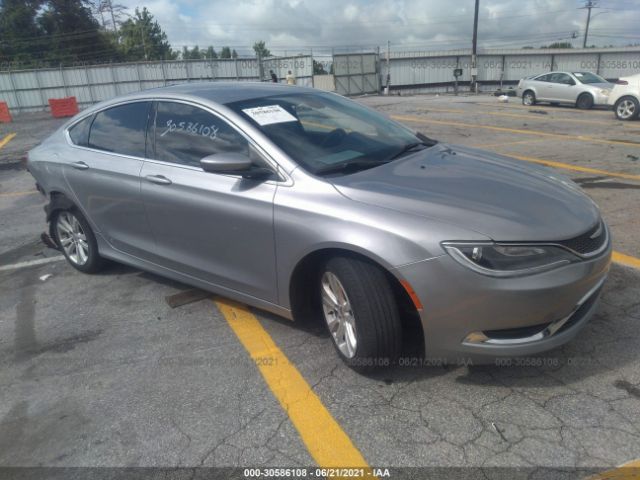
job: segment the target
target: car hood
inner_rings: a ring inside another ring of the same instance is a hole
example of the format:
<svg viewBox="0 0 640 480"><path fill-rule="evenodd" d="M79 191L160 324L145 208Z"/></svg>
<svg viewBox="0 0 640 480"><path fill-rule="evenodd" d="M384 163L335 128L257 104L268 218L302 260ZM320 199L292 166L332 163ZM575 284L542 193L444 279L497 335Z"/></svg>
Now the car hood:
<svg viewBox="0 0 640 480"><path fill-rule="evenodd" d="M384 165L352 174L329 179L339 192L352 200L447 222L485 235L496 241L541 241L564 240L578 236L596 224L600 217L597 207L573 182L549 169L466 147L438 144Z"/></svg>
<svg viewBox="0 0 640 480"><path fill-rule="evenodd" d="M610 90L613 89L614 85L615 84L610 83L606 82L608 83L600 83L582 84L584 85L600 89L606 89Z"/></svg>

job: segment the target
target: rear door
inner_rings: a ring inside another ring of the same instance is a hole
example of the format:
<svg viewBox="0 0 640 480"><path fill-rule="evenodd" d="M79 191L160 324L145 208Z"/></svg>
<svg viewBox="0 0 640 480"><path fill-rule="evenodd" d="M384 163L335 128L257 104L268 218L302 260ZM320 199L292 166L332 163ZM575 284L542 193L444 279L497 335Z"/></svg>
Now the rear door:
<svg viewBox="0 0 640 480"><path fill-rule="evenodd" d="M156 241L156 262L166 267L214 284L235 290L275 304L277 297L273 224L273 200L277 184L273 181L243 179L240 175L207 173L200 166L200 160L209 155L227 152L236 152L251 155L257 164L260 160L247 138L222 118L194 105L180 102L162 101L156 103L154 128L149 132L155 139L155 148L149 152L141 173L143 196Z"/></svg>
<svg viewBox="0 0 640 480"><path fill-rule="evenodd" d="M140 194L140 171L144 162L147 124L151 105L147 100L122 104L103 110L72 127L69 131L70 142L74 145L72 158L65 162L64 175L78 205L84 212L99 234L117 250L142 258L146 258L153 245L153 240Z"/></svg>

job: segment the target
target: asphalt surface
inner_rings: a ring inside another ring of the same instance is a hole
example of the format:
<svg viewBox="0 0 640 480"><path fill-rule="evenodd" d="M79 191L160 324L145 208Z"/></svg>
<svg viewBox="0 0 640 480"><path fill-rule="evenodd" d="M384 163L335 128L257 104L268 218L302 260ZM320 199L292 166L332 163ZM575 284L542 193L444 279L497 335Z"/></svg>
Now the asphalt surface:
<svg viewBox="0 0 640 480"><path fill-rule="evenodd" d="M14 124L1 125L0 138L11 132L18 133L0 152L0 466L168 467L177 466L315 466L306 432L295 426L220 309L210 298L174 309L164 299L189 287L115 264L96 276L78 273L42 244L38 236L46 229L42 197L34 191L32 179L19 163L26 149L60 124L42 114L16 115ZM292 323L255 309L253 313L371 467L483 467L524 468L530 478L551 478L541 467L559 469L560 478L579 478L571 469L581 467L598 471L640 458L640 269L614 263L596 316L577 338L560 349L507 366L403 367L363 377L341 364L322 326ZM414 97L367 97L360 100L441 141L483 147L501 153L605 171L608 175L561 168L562 172L578 181L600 206L613 232L615 250L635 258L640 257L640 181L630 177L640 176L640 121L621 125L609 111L583 111L553 106L523 107L514 101L502 105L493 97ZM1 267L35 260L50 262L6 271Z"/></svg>

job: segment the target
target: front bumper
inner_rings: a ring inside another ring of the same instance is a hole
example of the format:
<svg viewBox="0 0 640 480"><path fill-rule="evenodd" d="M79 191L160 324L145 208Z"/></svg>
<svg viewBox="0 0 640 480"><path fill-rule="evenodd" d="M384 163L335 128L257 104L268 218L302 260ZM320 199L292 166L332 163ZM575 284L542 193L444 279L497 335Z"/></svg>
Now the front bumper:
<svg viewBox="0 0 640 480"><path fill-rule="evenodd" d="M611 263L611 243L598 257L531 276L501 279L478 274L464 267L447 255L397 268L399 276L410 283L424 306L420 314L425 340L425 355L432 362L466 364L490 363L500 357L512 357L536 354L559 346L572 339L588 321L596 310L600 293Z"/></svg>

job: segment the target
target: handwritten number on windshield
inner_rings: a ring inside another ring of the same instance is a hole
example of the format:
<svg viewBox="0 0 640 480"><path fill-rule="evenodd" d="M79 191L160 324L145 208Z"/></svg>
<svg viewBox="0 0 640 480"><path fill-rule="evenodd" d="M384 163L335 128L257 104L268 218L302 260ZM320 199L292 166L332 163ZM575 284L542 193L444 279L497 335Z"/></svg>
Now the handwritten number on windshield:
<svg viewBox="0 0 640 480"><path fill-rule="evenodd" d="M166 123L166 130L159 135L162 137L169 133L172 133L176 131L185 132L192 135L207 137L212 140L216 139L219 128L214 125L208 126L195 122L186 122L182 121L177 123L170 119Z"/></svg>

